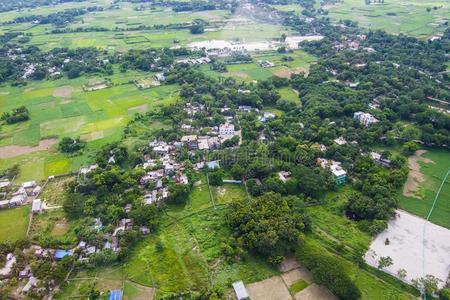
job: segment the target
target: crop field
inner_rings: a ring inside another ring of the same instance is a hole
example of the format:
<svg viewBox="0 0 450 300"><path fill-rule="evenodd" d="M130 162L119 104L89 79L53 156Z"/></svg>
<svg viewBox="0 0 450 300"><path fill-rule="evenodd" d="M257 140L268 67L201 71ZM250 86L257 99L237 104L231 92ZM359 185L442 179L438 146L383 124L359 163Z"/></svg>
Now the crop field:
<svg viewBox="0 0 450 300"><path fill-rule="evenodd" d="M418 186L414 194L411 196L400 195L400 208L412 213L423 218L426 218L431 208L438 189L445 175L450 168L450 152L443 150L431 149L427 149L427 152L421 155L425 160L419 161L421 177L414 179L419 181ZM450 229L450 207L448 201L450 198L450 178L447 178L447 180L444 184L441 192L429 221Z"/></svg>
<svg viewBox="0 0 450 300"><path fill-rule="evenodd" d="M128 81L148 76L148 73L132 72L123 78L120 74L114 75L110 78L115 85L109 88L90 92L83 91L82 87L89 79L84 77L72 80L62 79L51 81L34 82L22 88L6 86L0 87L0 113L7 111L24 104L30 112L30 120L26 122L3 126L0 132L0 164L2 169L17 163L21 165L21 172L18 181L45 178L50 175L65 173L79 168L87 159L88 153L94 151L106 143L119 139L123 128L134 114L175 102L178 98L178 87L169 85L157 87L146 91L141 91ZM57 139L65 136L79 137L88 142L84 155L68 157L57 151ZM48 145L47 149L39 146L44 139Z"/></svg>
<svg viewBox="0 0 450 300"><path fill-rule="evenodd" d="M238 80L244 81L263 80L267 79L273 76L288 78L294 73L301 73L308 74L310 65L318 61L315 57L301 50L296 50L291 53L281 54L275 51L268 51L252 53L253 62L244 64L235 64L227 65L228 72L220 73L210 70L209 66L201 66L202 71L212 76L219 76L232 77ZM267 60L275 64L275 66L270 68L263 68L256 63L260 60ZM282 60L283 56L289 56L294 60L286 62ZM294 95L290 94L288 99L293 99Z"/></svg>
<svg viewBox="0 0 450 300"><path fill-rule="evenodd" d="M356 21L362 26L373 29L381 29L394 34L402 33L414 36L420 38L426 38L444 31L446 27L444 23L450 19L450 5L448 1L442 0L431 1L413 0L401 1L387 0L382 4L374 4L366 5L365 1L357 0L346 0L341 3L331 6L327 6L328 11L331 18L337 21L347 19ZM430 11L426 10L430 7Z"/></svg>
<svg viewBox="0 0 450 300"><path fill-rule="evenodd" d="M13 242L17 240L25 237L28 225L30 208L29 206L22 206L22 207L11 209L6 209L0 210L0 242L8 241Z"/></svg>

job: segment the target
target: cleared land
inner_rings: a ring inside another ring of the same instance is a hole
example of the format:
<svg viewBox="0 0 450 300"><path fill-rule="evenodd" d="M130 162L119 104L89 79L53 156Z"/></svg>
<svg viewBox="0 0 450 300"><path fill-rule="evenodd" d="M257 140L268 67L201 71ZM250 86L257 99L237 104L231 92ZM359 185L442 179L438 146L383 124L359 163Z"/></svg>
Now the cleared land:
<svg viewBox="0 0 450 300"><path fill-rule="evenodd" d="M336 21L349 19L358 22L361 26L373 29L381 29L394 34L402 33L422 38L427 38L436 34L441 33L446 29L445 22L449 20L450 12L450 7L449 2L444 0L428 1L417 0L399 1L386 1L382 4L374 4L366 5L365 1L357 0L346 0L338 4L331 6L326 6L329 12L329 16ZM430 7L430 11L426 10Z"/></svg>
<svg viewBox="0 0 450 300"><path fill-rule="evenodd" d="M30 210L30 206L20 206L22 207L12 209L8 209L0 210L0 241L2 242L9 241L13 242L22 238L24 238L26 233L29 219L28 216Z"/></svg>
<svg viewBox="0 0 450 300"><path fill-rule="evenodd" d="M428 148L426 152L421 151L409 158L410 173L400 198L400 208L423 218L425 218L430 210L437 191L445 175L450 167L450 154L448 151ZM447 179L443 186L442 190L430 219L431 222L445 227L450 229L450 207L447 200L450 199L450 179Z"/></svg>
<svg viewBox="0 0 450 300"><path fill-rule="evenodd" d="M396 218L390 221L387 229L376 237L365 256L366 261L371 265L377 267L378 263L380 257L391 257L393 261L392 265L384 269L395 276L401 268L407 271L406 281L411 283L411 280L423 277L425 275L432 274L443 281L439 284L442 287L448 276L448 251L450 248L450 230L440 226L427 222L423 219L398 209Z"/></svg>

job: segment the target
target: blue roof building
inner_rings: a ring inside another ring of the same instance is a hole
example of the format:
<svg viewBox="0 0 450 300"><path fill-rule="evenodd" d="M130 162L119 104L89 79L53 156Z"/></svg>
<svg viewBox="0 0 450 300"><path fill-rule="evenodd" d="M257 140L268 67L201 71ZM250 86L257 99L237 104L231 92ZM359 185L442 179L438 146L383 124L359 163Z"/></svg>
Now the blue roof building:
<svg viewBox="0 0 450 300"><path fill-rule="evenodd" d="M112 290L110 291L109 300L121 300L122 298L122 290L118 289L119 290Z"/></svg>
<svg viewBox="0 0 450 300"><path fill-rule="evenodd" d="M67 256L72 256L72 254L73 254L71 250L65 250L59 249L55 251L54 258L58 260L63 258Z"/></svg>

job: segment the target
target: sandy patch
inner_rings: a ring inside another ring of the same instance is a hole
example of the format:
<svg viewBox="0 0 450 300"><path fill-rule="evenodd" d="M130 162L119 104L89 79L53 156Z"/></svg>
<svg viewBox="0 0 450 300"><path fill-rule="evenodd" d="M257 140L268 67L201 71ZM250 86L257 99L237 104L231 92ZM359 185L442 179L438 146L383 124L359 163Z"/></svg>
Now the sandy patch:
<svg viewBox="0 0 450 300"><path fill-rule="evenodd" d="M80 139L81 138L84 141L92 141L100 139L104 137L104 132L102 131L95 131L90 133L81 135Z"/></svg>
<svg viewBox="0 0 450 300"><path fill-rule="evenodd" d="M287 286L291 286L292 284L301 279L305 281L309 284L311 284L313 280L312 276L309 270L308 270L304 267L299 267L299 268L291 270L281 275L281 276L283 280Z"/></svg>
<svg viewBox="0 0 450 300"><path fill-rule="evenodd" d="M379 258L388 256L392 258L394 264L382 270L395 276L398 276L397 272L401 269L405 269L407 273L405 281L411 283L412 279L420 278L424 275L430 274L442 280L439 285L442 287L450 271L450 230L432 223L401 210L396 210L397 217L389 221L388 228L377 236L373 241L365 257L366 262L372 266L377 267ZM385 243L388 238L389 244Z"/></svg>
<svg viewBox="0 0 450 300"><path fill-rule="evenodd" d="M144 112L148 110L148 104L143 104L141 105L129 108L128 107L128 111L135 111Z"/></svg>
<svg viewBox="0 0 450 300"><path fill-rule="evenodd" d="M280 276L275 276L265 280L250 284L245 286L248 292L251 300L291 300L292 298L290 294L288 289Z"/></svg>
<svg viewBox="0 0 450 300"><path fill-rule="evenodd" d="M223 187L218 187L217 190L218 195L220 196L224 196L226 192L226 189Z"/></svg>
<svg viewBox="0 0 450 300"><path fill-rule="evenodd" d="M278 268L280 272L287 272L300 267L300 264L298 263L293 255L287 255L284 259L282 263L280 264Z"/></svg>
<svg viewBox="0 0 450 300"><path fill-rule="evenodd" d="M55 144L59 141L56 139L44 139L46 140L41 140L38 146L24 146L12 145L1 147L0 148L0 159L10 158L34 152L48 150Z"/></svg>
<svg viewBox="0 0 450 300"><path fill-rule="evenodd" d="M407 180L403 188L403 195L407 197L417 197L415 192L418 190L420 183L424 182L425 178L423 174L420 170L420 166L419 161L423 162L427 164L434 163L431 159L423 158L422 155L428 151L425 150L417 150L416 153L408 158L408 163L409 171Z"/></svg>
<svg viewBox="0 0 450 300"><path fill-rule="evenodd" d="M136 294L133 298L135 300L151 300L154 298L156 291L156 289L154 288L148 287L135 283L129 281L127 282L138 290L137 296Z"/></svg>
<svg viewBox="0 0 450 300"><path fill-rule="evenodd" d="M248 78L249 76L248 74L242 71L235 71L233 72L229 72L229 76L235 76L243 78Z"/></svg>
<svg viewBox="0 0 450 300"><path fill-rule="evenodd" d="M329 290L322 286L320 286L316 284L312 284L303 290L294 295L294 299L297 300L337 300L338 298L333 295Z"/></svg>
<svg viewBox="0 0 450 300"><path fill-rule="evenodd" d="M53 94L54 97L68 98L72 96L73 90L74 89L70 86L62 86L64 87L59 87L54 89Z"/></svg>
<svg viewBox="0 0 450 300"><path fill-rule="evenodd" d="M295 67L297 68L289 69L282 69L273 71L273 74L278 77L285 78L291 78L292 74L298 74L303 72L305 75L306 77L309 73L310 72L306 69L301 67Z"/></svg>

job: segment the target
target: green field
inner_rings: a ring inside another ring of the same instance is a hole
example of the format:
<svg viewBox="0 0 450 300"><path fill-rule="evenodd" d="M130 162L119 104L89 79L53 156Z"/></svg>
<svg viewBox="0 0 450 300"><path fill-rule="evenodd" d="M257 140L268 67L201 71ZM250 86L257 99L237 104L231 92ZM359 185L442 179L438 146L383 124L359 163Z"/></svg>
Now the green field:
<svg viewBox="0 0 450 300"><path fill-rule="evenodd" d="M329 17L336 21L349 19L358 22L360 26L374 29L381 29L394 34L402 33L420 38L427 38L435 34L442 33L446 27L444 23L450 19L450 5L448 1L442 0L429 1L415 0L400 1L390 0L385 0L383 4L376 4L366 5L364 0L344 0L343 2L332 6L327 6L329 13ZM426 8L431 8L431 12L427 12ZM435 11L433 7L439 8Z"/></svg>
<svg viewBox="0 0 450 300"><path fill-rule="evenodd" d="M8 209L0 210L0 242L10 241L13 242L17 240L25 237L28 225L30 208L29 206L20 206L22 207L12 209Z"/></svg>
<svg viewBox="0 0 450 300"><path fill-rule="evenodd" d="M419 188L416 194L418 198L412 197L406 197L400 194L400 208L410 212L421 217L426 218L432 206L432 204L438 189L445 175L450 168L450 154L447 150L427 149L429 151L421 156L433 161L429 163L419 162L420 166L420 170L424 175L425 181L419 184ZM450 229L450 207L449 203L450 195L450 176L444 184L441 192L429 221Z"/></svg>
<svg viewBox="0 0 450 300"><path fill-rule="evenodd" d="M91 78L83 77L71 80L63 79L48 81L32 82L25 87L13 87L4 85L0 87L0 113L10 110L24 104L30 112L30 121L2 126L0 133L0 150L14 153L0 160L1 170L17 163L21 165L20 181L45 178L51 175L66 173L77 169L88 161L88 154L94 152L106 143L120 139L123 128L134 114L156 109L158 107L175 102L178 98L178 85L166 85L143 91L138 89L134 84L127 82L150 75L143 72L130 71L124 75L117 73L107 78L112 81L113 87L90 92L83 91L82 86ZM83 155L72 157L65 156L57 151L55 143L49 151L37 151L31 148L21 155L14 156L15 149L10 146L37 146L42 139L54 138L58 139L65 136L78 137L88 142ZM60 93L67 89L72 90L64 94Z"/></svg>

